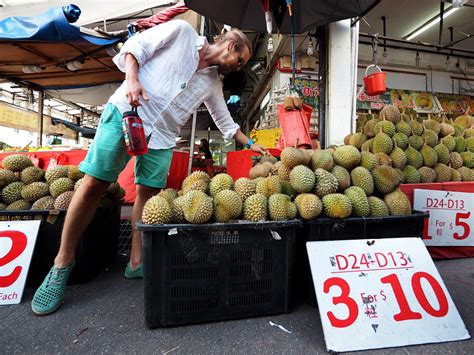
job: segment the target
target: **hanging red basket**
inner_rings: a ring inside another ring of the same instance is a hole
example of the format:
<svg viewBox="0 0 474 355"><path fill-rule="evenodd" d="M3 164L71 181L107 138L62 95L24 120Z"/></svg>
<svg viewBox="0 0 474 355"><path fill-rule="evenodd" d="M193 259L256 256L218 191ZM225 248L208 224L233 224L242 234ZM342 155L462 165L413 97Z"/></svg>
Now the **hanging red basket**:
<svg viewBox="0 0 474 355"><path fill-rule="evenodd" d="M363 77L366 94L369 96L373 96L385 93L386 91L386 73L381 70L377 65L371 64L366 68L365 77ZM376 67L379 71L375 73L368 74L368 70L372 67Z"/></svg>

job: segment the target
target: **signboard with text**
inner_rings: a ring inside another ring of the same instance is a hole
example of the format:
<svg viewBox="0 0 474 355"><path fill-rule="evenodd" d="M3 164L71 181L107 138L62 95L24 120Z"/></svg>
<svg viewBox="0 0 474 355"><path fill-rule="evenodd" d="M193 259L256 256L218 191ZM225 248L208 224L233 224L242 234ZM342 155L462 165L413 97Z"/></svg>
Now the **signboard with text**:
<svg viewBox="0 0 474 355"><path fill-rule="evenodd" d="M426 245L431 246L474 246L474 236L473 232L474 224L474 193L468 193L432 190L414 189L414 210L428 211L430 215L428 223L428 227L424 231L425 234L423 238Z"/></svg>
<svg viewBox="0 0 474 355"><path fill-rule="evenodd" d="M469 334L421 238L390 238L390 239L307 242L307 248L327 350L337 352L381 348L469 339Z"/></svg>
<svg viewBox="0 0 474 355"><path fill-rule="evenodd" d="M319 81L312 79L295 78L294 85L295 90L298 94L302 101L304 103L308 105L317 110L319 107Z"/></svg>
<svg viewBox="0 0 474 355"><path fill-rule="evenodd" d="M8 221L0 222L0 305L17 304L21 302L23 292L37 236L41 221L37 220L31 221Z"/></svg>

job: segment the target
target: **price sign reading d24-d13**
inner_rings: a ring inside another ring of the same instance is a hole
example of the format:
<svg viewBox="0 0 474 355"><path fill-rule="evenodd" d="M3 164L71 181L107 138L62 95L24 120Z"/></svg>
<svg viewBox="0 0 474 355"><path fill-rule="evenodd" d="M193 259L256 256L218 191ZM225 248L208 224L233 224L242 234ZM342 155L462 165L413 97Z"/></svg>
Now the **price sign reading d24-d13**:
<svg viewBox="0 0 474 355"><path fill-rule="evenodd" d="M427 229L425 225L423 240L427 246L474 246L474 193L468 193L433 190L414 189L414 210L429 211L430 216Z"/></svg>
<svg viewBox="0 0 474 355"><path fill-rule="evenodd" d="M470 336L421 238L392 238L394 239L327 241L306 243L327 349L334 352L350 351L469 339Z"/></svg>

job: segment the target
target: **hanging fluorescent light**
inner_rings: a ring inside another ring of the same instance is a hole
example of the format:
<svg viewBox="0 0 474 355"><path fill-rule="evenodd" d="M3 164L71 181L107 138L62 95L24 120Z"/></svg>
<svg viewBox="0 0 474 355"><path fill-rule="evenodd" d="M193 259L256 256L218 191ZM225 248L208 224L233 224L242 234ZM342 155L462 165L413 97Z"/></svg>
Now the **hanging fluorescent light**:
<svg viewBox="0 0 474 355"><path fill-rule="evenodd" d="M23 65L22 67L22 71L27 74L29 74L41 72L45 69L44 68L38 65Z"/></svg>
<svg viewBox="0 0 474 355"><path fill-rule="evenodd" d="M420 67L420 56L418 51L416 52L415 65L417 68Z"/></svg>
<svg viewBox="0 0 474 355"><path fill-rule="evenodd" d="M308 56L312 56L314 53L314 48L313 43L311 38L310 36L308 43L307 52Z"/></svg>
<svg viewBox="0 0 474 355"><path fill-rule="evenodd" d="M445 63L446 67L446 71L450 71L451 69L451 63L449 55L446 57L446 61Z"/></svg>
<svg viewBox="0 0 474 355"><path fill-rule="evenodd" d="M81 68L84 62L79 60L72 60L74 61L67 62L66 65L67 69L71 71L75 71Z"/></svg>
<svg viewBox="0 0 474 355"><path fill-rule="evenodd" d="M409 34L405 39L409 41L416 37L430 28L436 24L440 22L440 15L439 15L434 18L428 22L426 23L417 30L411 34ZM460 9L458 8L452 7L448 9L448 10L444 12L443 16L443 20L458 10Z"/></svg>

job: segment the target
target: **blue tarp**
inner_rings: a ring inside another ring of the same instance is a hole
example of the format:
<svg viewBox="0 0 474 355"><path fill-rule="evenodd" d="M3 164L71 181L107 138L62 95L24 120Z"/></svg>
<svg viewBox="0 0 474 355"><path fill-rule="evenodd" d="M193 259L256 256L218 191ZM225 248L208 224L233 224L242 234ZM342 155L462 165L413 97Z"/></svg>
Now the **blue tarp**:
<svg viewBox="0 0 474 355"><path fill-rule="evenodd" d="M71 24L71 22L75 22L79 18L80 10L76 5L71 4L60 8L53 8L35 17L24 17L18 16L6 18L0 21L0 40L44 42L80 42L86 41L95 45L102 46L117 42L120 38L114 38L110 39L92 36L81 32L79 27Z"/></svg>

